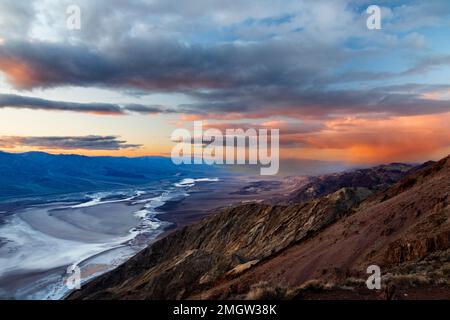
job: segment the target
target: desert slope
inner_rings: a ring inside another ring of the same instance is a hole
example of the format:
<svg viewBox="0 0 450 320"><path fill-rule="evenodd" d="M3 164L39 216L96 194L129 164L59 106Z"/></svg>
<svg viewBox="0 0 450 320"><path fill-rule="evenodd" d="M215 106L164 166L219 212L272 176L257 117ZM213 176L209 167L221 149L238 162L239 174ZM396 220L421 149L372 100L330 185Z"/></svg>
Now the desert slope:
<svg viewBox="0 0 450 320"><path fill-rule="evenodd" d="M355 213L347 216L322 232L285 250L280 254L260 264L239 277L229 280L217 287L198 296L204 298L226 298L246 293L255 284L263 280L275 286L295 288L311 280L318 280L328 283L347 283L351 280L367 278L366 270L369 265L379 265L386 279L401 280L399 285L415 285L417 288L409 288L404 291L418 291L417 286L432 287L448 287L443 296L441 289L438 296L450 298L449 280L450 216L449 198L450 190L450 159L446 158L436 164L413 173L387 190L368 199L357 208ZM417 297L426 298L427 290Z"/></svg>
<svg viewBox="0 0 450 320"><path fill-rule="evenodd" d="M374 193L368 188L344 188L320 198L297 204L278 206L263 204L250 204L237 207L207 218L199 223L180 230L157 242L117 269L91 282L69 297L75 299L136 299L235 298L251 297L251 290L263 281L268 288L275 287L293 292L306 282L316 279L325 282L338 284L353 279L364 278L367 265L376 264L382 268L383 275L395 275L419 272L420 261L431 259L428 265L437 266L431 271L439 271L449 265L445 254L450 245L449 199L450 183L450 168L449 157L439 162L411 172L407 177L383 191Z"/></svg>

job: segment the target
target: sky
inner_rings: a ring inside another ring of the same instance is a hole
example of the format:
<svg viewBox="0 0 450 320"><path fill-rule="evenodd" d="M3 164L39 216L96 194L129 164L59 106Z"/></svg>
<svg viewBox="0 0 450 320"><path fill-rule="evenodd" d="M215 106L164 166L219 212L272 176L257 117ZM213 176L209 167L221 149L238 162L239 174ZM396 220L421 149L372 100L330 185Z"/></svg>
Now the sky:
<svg viewBox="0 0 450 320"><path fill-rule="evenodd" d="M369 164L399 161L417 162L440 158L450 154L450 0L412 1L365 1L335 0L331 1L273 0L220 1L134 0L32 0L28 1L0 0L0 150L11 152L36 151L120 156L168 155L174 144L170 139L172 131L180 127L191 128L193 120L202 120L208 128L280 128L281 158L337 161L352 164ZM381 9L381 30L369 30L366 25L368 5L378 5ZM80 30L67 28L67 7L77 5L81 12Z"/></svg>

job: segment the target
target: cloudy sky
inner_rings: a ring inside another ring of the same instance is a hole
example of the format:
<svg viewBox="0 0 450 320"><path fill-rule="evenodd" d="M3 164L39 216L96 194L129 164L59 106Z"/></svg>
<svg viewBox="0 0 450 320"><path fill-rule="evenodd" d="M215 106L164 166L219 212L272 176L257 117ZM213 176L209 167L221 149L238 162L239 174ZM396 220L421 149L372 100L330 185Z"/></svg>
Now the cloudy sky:
<svg viewBox="0 0 450 320"><path fill-rule="evenodd" d="M281 153L284 158L342 161L350 163L378 163L392 161L419 161L438 158L450 152L450 0L412 1L365 1L335 0L331 1L273 0L218 1L214 0L183 1L175 0L38 0L32 1L0 0L0 150L12 152L39 150L57 153L78 153L92 155L166 155L171 149L170 133L177 127L190 127L193 120L205 120L208 126L219 128L273 127L281 130ZM368 30L366 8L373 4L381 6L382 30ZM67 29L67 8L76 4L81 10L81 30Z"/></svg>

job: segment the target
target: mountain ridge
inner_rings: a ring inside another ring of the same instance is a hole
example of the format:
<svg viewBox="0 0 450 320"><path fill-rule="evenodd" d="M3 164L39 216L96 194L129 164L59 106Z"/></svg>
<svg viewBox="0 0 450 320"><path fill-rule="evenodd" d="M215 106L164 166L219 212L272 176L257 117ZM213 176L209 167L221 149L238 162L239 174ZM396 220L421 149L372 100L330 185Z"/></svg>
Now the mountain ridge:
<svg viewBox="0 0 450 320"><path fill-rule="evenodd" d="M91 157L82 155L50 154L42 152L10 153L0 152L0 178L2 182L0 186L0 199L4 200L27 197L33 197L77 192L102 191L143 185L169 175L184 175L192 173L212 172L217 169L210 166L192 167L174 165L170 158L156 156L136 157L115 157L107 156Z"/></svg>
<svg viewBox="0 0 450 320"><path fill-rule="evenodd" d="M335 192L309 201L288 205L246 204L207 217L197 224L183 228L158 241L115 270L96 279L84 286L81 291L74 292L69 299L182 299L192 297L205 299L214 298L239 298L248 293L252 286L262 281L268 281L289 287L299 286L308 281L317 278L325 280L344 278L355 272L352 268L353 264L360 267L362 263L355 264L358 259L365 261L371 260L390 267L413 260L400 260L391 265L387 264L386 252L392 252L394 257L405 256L401 249L380 247L380 257L368 249L381 236L387 237L400 232L402 223L409 228L416 221L414 217L384 217L385 213L377 211L377 206L392 205L396 213L403 202L397 203L403 196L411 200L411 189L424 184L428 185L435 175L450 176L448 157L435 164L429 164L418 170L412 170L408 176L381 192L361 187L342 188ZM331 230L337 229L331 240L327 239L325 247L320 247L319 254L331 255L326 263L337 266L332 270L324 269L316 256L308 263L285 255L293 250L304 250L313 244L311 255L315 255L314 246L318 246ZM339 244L348 242L347 236L360 233L361 248L348 245L347 249ZM440 179L444 191L425 194L431 197L447 195L449 186ZM374 210L380 215L372 217L377 223L372 226L364 217ZM445 231L440 237L440 250L447 246ZM422 255L434 252L420 242L419 247L424 247ZM375 236L371 228L378 228ZM437 203L442 203L442 199L438 197ZM351 253L348 248L355 248ZM344 257L351 260L343 261Z"/></svg>

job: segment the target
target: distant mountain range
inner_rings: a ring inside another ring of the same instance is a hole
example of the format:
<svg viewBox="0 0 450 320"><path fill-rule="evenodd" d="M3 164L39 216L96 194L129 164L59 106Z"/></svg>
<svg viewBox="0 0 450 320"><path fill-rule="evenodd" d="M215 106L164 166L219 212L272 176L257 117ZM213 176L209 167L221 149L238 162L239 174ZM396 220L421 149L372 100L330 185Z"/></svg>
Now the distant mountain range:
<svg viewBox="0 0 450 320"><path fill-rule="evenodd" d="M95 279L71 295L69 299L418 299L448 299L450 293L450 157L436 163L430 162L414 168L399 164L324 176L310 180L286 197L287 204L252 203L240 205L214 214L198 223L179 230L156 242L116 269ZM381 267L382 290L370 290L366 287L367 269L371 264Z"/></svg>
<svg viewBox="0 0 450 320"><path fill-rule="evenodd" d="M177 166L173 164L170 158L160 157L139 157L135 158L121 157L90 157L78 155L54 155L41 152L30 152L17 154L0 152L0 200L29 196L42 196L52 194L61 194L75 192L115 189L141 185L178 174L182 176L195 173L206 173L217 169L210 166Z"/></svg>

